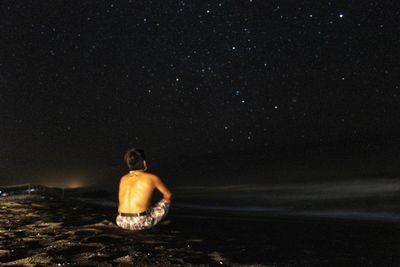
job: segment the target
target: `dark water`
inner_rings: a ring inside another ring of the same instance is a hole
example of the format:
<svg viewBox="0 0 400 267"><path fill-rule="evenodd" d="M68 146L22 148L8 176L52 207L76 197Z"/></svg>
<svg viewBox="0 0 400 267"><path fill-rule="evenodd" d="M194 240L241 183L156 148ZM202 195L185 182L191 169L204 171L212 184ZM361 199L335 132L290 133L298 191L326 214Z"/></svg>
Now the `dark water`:
<svg viewBox="0 0 400 267"><path fill-rule="evenodd" d="M400 222L400 179L378 179L376 180L357 180L337 182L312 182L300 184L293 183L264 185L246 185L203 187L183 187L174 189L176 204L178 208L197 210L263 217L301 217L321 219L334 219L389 222Z"/></svg>
<svg viewBox="0 0 400 267"><path fill-rule="evenodd" d="M209 186L177 187L171 188L173 194L173 204L175 208L182 210L202 211L206 213L222 214L268 218L281 218L293 217L297 218L345 220L391 222L400 222L400 179L355 179L344 181L270 184L248 184L224 186ZM117 206L117 192L111 191L87 188L86 191L72 191L66 194L70 197L78 197L101 205L113 207ZM162 196L156 193L154 197L154 202Z"/></svg>

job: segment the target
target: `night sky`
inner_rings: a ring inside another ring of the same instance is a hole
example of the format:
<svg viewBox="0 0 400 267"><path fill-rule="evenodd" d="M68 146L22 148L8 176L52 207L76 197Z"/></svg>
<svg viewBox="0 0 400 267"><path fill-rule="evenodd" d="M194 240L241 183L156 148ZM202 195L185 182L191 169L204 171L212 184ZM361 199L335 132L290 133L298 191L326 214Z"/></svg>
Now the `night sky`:
<svg viewBox="0 0 400 267"><path fill-rule="evenodd" d="M124 170L123 155L130 147L142 147L148 154L149 168L187 157L255 150L276 153L303 144L321 151L326 147L339 151L351 148L361 154L373 154L399 144L400 84L399 78L400 40L399 8L395 1L185 1L10 1L0 3L0 141L0 178L2 183L43 181L53 185L77 183L95 178L117 180Z"/></svg>

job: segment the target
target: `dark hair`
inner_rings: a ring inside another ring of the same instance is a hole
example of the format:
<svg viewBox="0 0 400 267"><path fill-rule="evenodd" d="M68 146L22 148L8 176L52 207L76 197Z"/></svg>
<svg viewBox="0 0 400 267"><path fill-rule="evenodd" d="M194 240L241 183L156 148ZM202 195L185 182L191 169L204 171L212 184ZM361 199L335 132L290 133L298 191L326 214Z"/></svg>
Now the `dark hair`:
<svg viewBox="0 0 400 267"><path fill-rule="evenodd" d="M141 170L145 168L143 160L144 162L145 158L145 154L143 150L138 148L133 148L131 149L125 153L124 159L128 166L129 170Z"/></svg>

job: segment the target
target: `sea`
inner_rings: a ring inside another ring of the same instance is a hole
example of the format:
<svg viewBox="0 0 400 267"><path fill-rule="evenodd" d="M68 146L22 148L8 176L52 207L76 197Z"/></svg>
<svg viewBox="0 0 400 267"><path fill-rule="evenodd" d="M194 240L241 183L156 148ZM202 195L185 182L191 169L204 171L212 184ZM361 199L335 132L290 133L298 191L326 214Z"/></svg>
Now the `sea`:
<svg viewBox="0 0 400 267"><path fill-rule="evenodd" d="M176 213L186 216L194 216L198 212L218 217L233 216L256 219L265 218L294 218L361 221L400 222L400 178L392 178L388 179L349 179L345 181L319 181L266 184L245 184L213 186L180 186L170 187L173 194L173 203L172 207ZM65 194L69 197L82 200L89 203L112 207L117 207L117 192L109 186L105 187L89 187L71 190ZM153 198L154 202L162 196L156 193Z"/></svg>

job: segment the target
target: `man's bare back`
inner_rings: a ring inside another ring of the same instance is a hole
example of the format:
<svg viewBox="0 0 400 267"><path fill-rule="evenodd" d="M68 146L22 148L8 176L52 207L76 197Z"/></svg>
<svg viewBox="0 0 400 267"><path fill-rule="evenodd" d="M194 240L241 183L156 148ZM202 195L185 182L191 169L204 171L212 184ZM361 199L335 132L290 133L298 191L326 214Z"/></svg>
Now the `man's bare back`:
<svg viewBox="0 0 400 267"><path fill-rule="evenodd" d="M119 203L118 212L123 213L140 213L146 211L149 207L152 194L154 189L156 188L163 194L163 198L169 203L172 194L158 176L147 172L135 170L126 175L121 178L119 188Z"/></svg>
<svg viewBox="0 0 400 267"><path fill-rule="evenodd" d="M129 174L125 175L120 179L119 192L119 200L118 211L119 213L116 218L116 224L123 229L132 230L141 230L148 229L155 226L167 216L170 207L172 194L166 186L157 175L146 172L147 166L146 158L143 149L137 148L132 148L125 153L124 159L127 164L130 171ZM158 189L163 194L163 199L150 206L150 202L154 189Z"/></svg>

